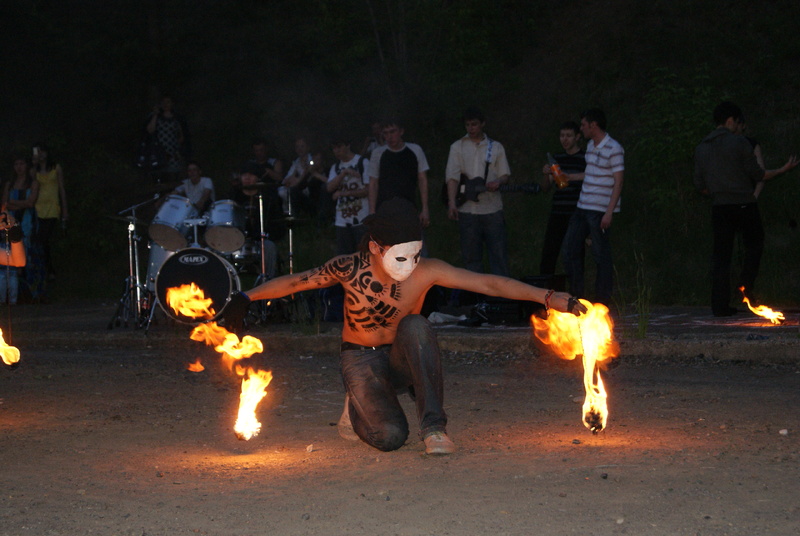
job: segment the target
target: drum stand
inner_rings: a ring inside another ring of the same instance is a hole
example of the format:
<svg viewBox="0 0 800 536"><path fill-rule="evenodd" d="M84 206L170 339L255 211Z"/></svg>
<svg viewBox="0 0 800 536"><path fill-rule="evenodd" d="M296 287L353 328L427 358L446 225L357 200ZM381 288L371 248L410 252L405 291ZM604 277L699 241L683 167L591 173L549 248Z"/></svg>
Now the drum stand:
<svg viewBox="0 0 800 536"><path fill-rule="evenodd" d="M138 221L136 217L136 209L148 203L155 201L160 196L156 195L154 198L132 206L118 213L119 217L129 212L127 231L128 240L129 273L124 283L125 289L114 314L106 328L111 329L116 326L123 325L127 328L129 320L135 320L135 327L139 328L144 325L147 306L146 294L148 289L141 283L139 267L138 244L141 239L136 232L136 225Z"/></svg>

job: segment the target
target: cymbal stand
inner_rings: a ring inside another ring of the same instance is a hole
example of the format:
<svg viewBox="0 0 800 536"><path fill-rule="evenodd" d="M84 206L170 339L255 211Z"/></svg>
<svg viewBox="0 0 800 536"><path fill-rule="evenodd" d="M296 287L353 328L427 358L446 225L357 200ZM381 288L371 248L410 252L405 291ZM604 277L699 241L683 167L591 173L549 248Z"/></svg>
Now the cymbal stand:
<svg viewBox="0 0 800 536"><path fill-rule="evenodd" d="M293 242L293 229L294 215L292 205L292 192L290 188L287 193L288 205L288 213L287 217L288 225L288 254L289 274L293 274L293 259L294 255Z"/></svg>
<svg viewBox="0 0 800 536"><path fill-rule="evenodd" d="M265 231L264 217L263 194L259 191L258 196L259 233L260 245L260 272L254 284L254 288L267 281L266 266L265 242L268 236ZM258 300L256 304L256 322L265 324L271 305L271 301Z"/></svg>
<svg viewBox="0 0 800 536"><path fill-rule="evenodd" d="M120 299L116 310L107 327L109 329L122 324L127 328L129 319L135 319L137 328L141 327L143 320L143 293L147 291L141 282L139 265L138 244L141 238L136 231L136 209L157 199L158 194L154 198L132 206L120 211L117 215L122 215L129 212L127 231L128 239L129 274L125 281L125 289Z"/></svg>

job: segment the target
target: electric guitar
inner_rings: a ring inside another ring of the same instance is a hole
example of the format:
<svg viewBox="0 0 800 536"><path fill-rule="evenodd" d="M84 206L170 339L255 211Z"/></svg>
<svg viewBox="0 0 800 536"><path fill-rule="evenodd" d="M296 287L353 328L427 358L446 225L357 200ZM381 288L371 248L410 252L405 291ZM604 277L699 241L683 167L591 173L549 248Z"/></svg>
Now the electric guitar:
<svg viewBox="0 0 800 536"><path fill-rule="evenodd" d="M483 192L488 191L485 183L485 179L481 177L469 178L465 175L461 174L460 180L455 200L457 208L467 201L471 201L478 202L478 195ZM517 185L500 185L496 191L505 193L512 192L521 192L525 193L536 194L541 191L541 186L537 182Z"/></svg>

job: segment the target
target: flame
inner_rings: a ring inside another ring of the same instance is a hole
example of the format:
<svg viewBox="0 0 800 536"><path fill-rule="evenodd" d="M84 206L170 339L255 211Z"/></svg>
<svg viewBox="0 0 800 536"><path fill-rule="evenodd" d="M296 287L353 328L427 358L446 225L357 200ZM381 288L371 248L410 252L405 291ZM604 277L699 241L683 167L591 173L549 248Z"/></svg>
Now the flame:
<svg viewBox="0 0 800 536"><path fill-rule="evenodd" d="M206 369L205 368L202 364L199 358L193 363L191 363L187 365L187 370L188 370L192 372L201 372Z"/></svg>
<svg viewBox="0 0 800 536"><path fill-rule="evenodd" d="M177 313L192 318L210 318L214 316L214 310L210 308L213 300L204 298L204 292L193 282L188 285L182 285L179 287L168 288L166 295L167 303Z"/></svg>
<svg viewBox="0 0 800 536"><path fill-rule="evenodd" d="M255 413L258 405L266 394L266 389L272 378L271 372L241 367L237 365L234 370L237 375L243 377L238 416L233 430L239 439L248 440L257 435L261 429L261 424L256 418ZM218 352L229 367L233 368L233 363L264 351L262 341L246 334L242 339L212 321L197 325L190 334L191 339L212 346ZM213 318L216 313L211 307L212 300L205 298L203 290L193 283L167 289L167 300L170 306L175 312L191 318ZM197 365L203 369L198 359Z"/></svg>
<svg viewBox="0 0 800 536"><path fill-rule="evenodd" d="M743 303L745 303L751 311L757 315L769 320L773 325L780 325L786 320L782 312L774 310L766 306L762 305L754 307L751 305L749 300L745 293L745 287L743 286L739 288L743 295Z"/></svg>
<svg viewBox="0 0 800 536"><path fill-rule="evenodd" d="M266 388L272 380L272 374L270 371L256 370L249 368L245 371L242 367L237 367L237 373L241 376L245 376L242 381L242 385L238 415L234 428L234 431L239 439L248 440L257 435L261 429L261 423L255 418L255 412L258 405L266 394Z"/></svg>
<svg viewBox="0 0 800 536"><path fill-rule="evenodd" d="M19 362L20 358L20 353L19 349L13 346L8 345L5 341L3 337L2 329L0 329L0 356L2 356L2 360L5 364L10 366L15 364Z"/></svg>
<svg viewBox="0 0 800 536"><path fill-rule="evenodd" d="M542 319L535 315L531 317L535 336L564 359L572 360L581 355L584 372L584 387L586 395L583 407L583 424L593 432L597 433L605 428L608 416L607 401L607 394L599 372L598 363L617 356L619 351L618 345L613 336L613 324L607 307L601 304L592 304L585 300L579 300L587 309L587 313L578 317L570 313L564 313L550 310L547 319Z"/></svg>

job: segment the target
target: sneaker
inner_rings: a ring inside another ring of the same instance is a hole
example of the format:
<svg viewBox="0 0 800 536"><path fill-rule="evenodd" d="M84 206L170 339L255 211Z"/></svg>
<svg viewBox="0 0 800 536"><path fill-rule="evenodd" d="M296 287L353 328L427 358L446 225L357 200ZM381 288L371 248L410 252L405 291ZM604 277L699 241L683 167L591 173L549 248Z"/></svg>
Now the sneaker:
<svg viewBox="0 0 800 536"><path fill-rule="evenodd" d="M346 440L353 441L361 440L355 432L350 419L349 412L349 395L346 395L344 404L344 408L337 425L339 436Z"/></svg>
<svg viewBox="0 0 800 536"><path fill-rule="evenodd" d="M442 455L454 453L457 449L453 441L449 438L445 432L439 431L435 431L425 436L424 441L426 448L426 454L431 455Z"/></svg>

